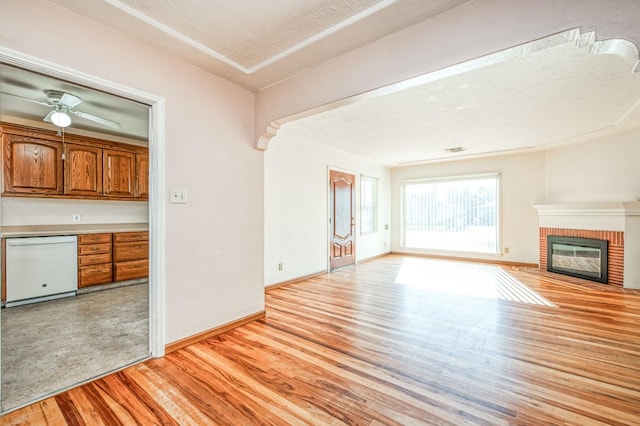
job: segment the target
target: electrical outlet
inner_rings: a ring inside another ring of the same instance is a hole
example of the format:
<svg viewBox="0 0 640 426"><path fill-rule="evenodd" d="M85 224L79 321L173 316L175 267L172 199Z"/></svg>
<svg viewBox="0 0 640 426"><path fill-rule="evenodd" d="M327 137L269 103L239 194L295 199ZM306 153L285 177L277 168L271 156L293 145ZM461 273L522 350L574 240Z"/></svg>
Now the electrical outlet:
<svg viewBox="0 0 640 426"><path fill-rule="evenodd" d="M81 222L81 217L79 213L73 213L72 216L72 221L73 223L77 223Z"/></svg>
<svg viewBox="0 0 640 426"><path fill-rule="evenodd" d="M281 271L283 270L283 263L281 262L279 263L278 264L278 270Z"/></svg>
<svg viewBox="0 0 640 426"><path fill-rule="evenodd" d="M187 191L186 189L174 188L175 189L171 189L170 198L170 202L173 203L179 203L186 204L187 202Z"/></svg>
<svg viewBox="0 0 640 426"><path fill-rule="evenodd" d="M507 254L511 251L510 250L509 247L505 247L503 250L504 253Z"/></svg>

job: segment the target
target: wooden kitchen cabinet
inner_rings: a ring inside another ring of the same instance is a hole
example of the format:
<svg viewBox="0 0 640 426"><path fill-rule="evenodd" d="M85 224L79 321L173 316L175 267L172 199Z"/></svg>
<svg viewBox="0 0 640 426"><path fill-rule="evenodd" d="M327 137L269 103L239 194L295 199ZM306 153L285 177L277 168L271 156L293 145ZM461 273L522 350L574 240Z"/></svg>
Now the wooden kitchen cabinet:
<svg viewBox="0 0 640 426"><path fill-rule="evenodd" d="M82 234L78 236L78 283L79 288L95 285L148 277L149 240L148 231L142 232L126 232L116 233Z"/></svg>
<svg viewBox="0 0 640 426"><path fill-rule="evenodd" d="M136 198L149 199L149 156L144 154L136 154L136 192L135 194Z"/></svg>
<svg viewBox="0 0 640 426"><path fill-rule="evenodd" d="M78 261L78 266L85 266L99 264L111 264L112 260L112 252L104 252L104 253L80 255Z"/></svg>
<svg viewBox="0 0 640 426"><path fill-rule="evenodd" d="M82 234L78 236L78 240L79 244L92 244L107 243L111 243L113 239L111 233L94 233L90 234Z"/></svg>
<svg viewBox="0 0 640 426"><path fill-rule="evenodd" d="M114 243L113 251L114 262L118 262L143 259L148 258L148 254L149 246L148 241L132 241L130 242L120 242Z"/></svg>
<svg viewBox="0 0 640 426"><path fill-rule="evenodd" d="M149 234L148 231L136 231L132 232L121 232L113 234L113 239L114 243L144 241L148 242L149 238Z"/></svg>
<svg viewBox="0 0 640 426"><path fill-rule="evenodd" d="M102 181L103 177L102 168L103 164L102 160L103 150L100 148L74 144L66 144L65 149L64 172L64 193L74 195L91 195L98 196L102 195L103 188Z"/></svg>
<svg viewBox="0 0 640 426"><path fill-rule="evenodd" d="M94 255L107 253L111 254L111 242L107 243L101 243L83 244L79 245L78 250L78 255L84 256L89 255Z"/></svg>
<svg viewBox="0 0 640 426"><path fill-rule="evenodd" d="M81 288L87 287L93 285L105 284L113 282L112 275L112 268L110 263L108 264L100 264L83 266L79 268L78 283L78 287Z"/></svg>
<svg viewBox="0 0 640 426"><path fill-rule="evenodd" d="M147 147L71 134L65 134L65 144L59 135L52 131L3 122L0 125L3 154L3 196L26 197L141 201L149 199L149 160Z"/></svg>
<svg viewBox="0 0 640 426"><path fill-rule="evenodd" d="M126 232L122 233L113 233L113 267L114 281L120 281L148 277L148 265L149 249L148 232Z"/></svg>
<svg viewBox="0 0 640 426"><path fill-rule="evenodd" d="M93 285L111 283L113 280L112 255L112 233L100 233L98 234L84 234L78 235L78 287L81 288Z"/></svg>
<svg viewBox="0 0 640 426"><path fill-rule="evenodd" d="M115 281L121 281L142 278L148 277L148 260L137 260L135 261L131 261L114 263L114 277Z"/></svg>
<svg viewBox="0 0 640 426"><path fill-rule="evenodd" d="M134 198L135 172L135 154L131 152L109 150L105 149L103 152L103 195L109 197Z"/></svg>
<svg viewBox="0 0 640 426"><path fill-rule="evenodd" d="M60 142L24 135L7 133L5 129L2 134L4 159L4 193L31 194L41 196L63 194L63 189L62 175L63 177L62 146Z"/></svg>

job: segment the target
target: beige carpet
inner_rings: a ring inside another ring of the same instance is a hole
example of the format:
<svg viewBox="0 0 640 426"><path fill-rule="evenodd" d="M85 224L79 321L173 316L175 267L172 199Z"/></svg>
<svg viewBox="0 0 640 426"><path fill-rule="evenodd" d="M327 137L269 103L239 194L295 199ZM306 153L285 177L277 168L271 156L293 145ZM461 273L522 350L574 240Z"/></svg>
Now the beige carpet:
<svg viewBox="0 0 640 426"><path fill-rule="evenodd" d="M148 285L144 283L135 285L100 291L52 301L2 309L1 362L1 376L2 411L7 411L61 390L149 356L148 301Z"/></svg>

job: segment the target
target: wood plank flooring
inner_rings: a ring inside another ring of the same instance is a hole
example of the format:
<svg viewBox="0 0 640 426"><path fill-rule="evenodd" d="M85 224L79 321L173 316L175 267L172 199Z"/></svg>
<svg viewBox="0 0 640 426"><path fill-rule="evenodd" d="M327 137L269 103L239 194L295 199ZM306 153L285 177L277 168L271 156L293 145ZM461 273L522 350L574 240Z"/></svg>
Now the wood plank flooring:
<svg viewBox="0 0 640 426"><path fill-rule="evenodd" d="M266 318L125 370L0 417L2 424L139 425L250 425L257 424L450 425L507 424L640 425L640 295L600 286L566 283L556 277L512 268L392 255L267 291Z"/></svg>

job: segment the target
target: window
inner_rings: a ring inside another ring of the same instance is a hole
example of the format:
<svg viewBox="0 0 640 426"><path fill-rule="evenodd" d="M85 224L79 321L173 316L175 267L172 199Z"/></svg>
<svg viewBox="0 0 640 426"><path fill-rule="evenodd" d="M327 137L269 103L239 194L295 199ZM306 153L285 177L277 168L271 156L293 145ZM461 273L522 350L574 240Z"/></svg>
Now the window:
<svg viewBox="0 0 640 426"><path fill-rule="evenodd" d="M362 175L361 178L361 187L360 224L361 234L366 233L376 232L378 228L378 179Z"/></svg>
<svg viewBox="0 0 640 426"><path fill-rule="evenodd" d="M405 247L440 250L488 253L498 253L499 245L499 173L403 182L403 239Z"/></svg>

